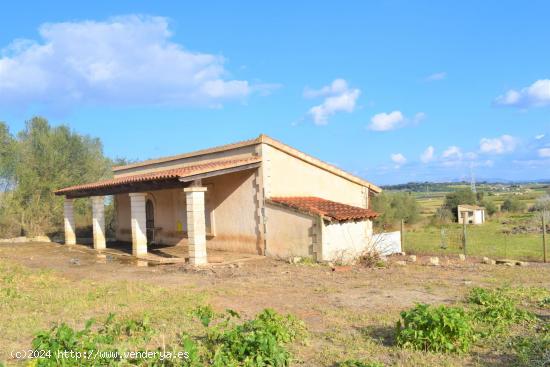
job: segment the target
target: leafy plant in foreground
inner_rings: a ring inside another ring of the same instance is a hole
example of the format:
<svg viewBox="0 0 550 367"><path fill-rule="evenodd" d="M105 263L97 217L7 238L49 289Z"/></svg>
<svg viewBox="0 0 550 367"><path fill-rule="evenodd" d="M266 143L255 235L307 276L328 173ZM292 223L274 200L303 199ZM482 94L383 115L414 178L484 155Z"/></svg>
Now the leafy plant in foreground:
<svg viewBox="0 0 550 367"><path fill-rule="evenodd" d="M410 348L423 351L444 352L449 353L467 352L476 338L469 315L462 308L442 306L435 307L424 304L419 304L410 310L401 313L402 320L397 322L396 333L396 340L398 345L405 348Z"/></svg>
<svg viewBox="0 0 550 367"><path fill-rule="evenodd" d="M475 320L488 324L491 327L490 332L497 332L510 324L521 321L533 319L533 316L528 312L517 308L516 303L513 299L509 297L500 289L495 290L476 287L472 289L467 299L469 303L476 305L472 313Z"/></svg>

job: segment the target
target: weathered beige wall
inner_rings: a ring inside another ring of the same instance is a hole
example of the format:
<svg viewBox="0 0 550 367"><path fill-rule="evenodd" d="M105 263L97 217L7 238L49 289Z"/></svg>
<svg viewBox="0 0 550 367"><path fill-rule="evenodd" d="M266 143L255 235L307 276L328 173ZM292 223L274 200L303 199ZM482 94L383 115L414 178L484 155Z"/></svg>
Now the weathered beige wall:
<svg viewBox="0 0 550 367"><path fill-rule="evenodd" d="M224 250L259 254L263 252L263 244L259 240L259 234L260 226L256 215L258 208L258 203L256 199L256 192L257 188L255 170L248 170L203 180L203 184L210 184L213 192L212 205L214 211L215 229L215 235L212 240L207 243L208 248Z"/></svg>
<svg viewBox="0 0 550 367"><path fill-rule="evenodd" d="M348 261L353 259L362 254L366 249L369 243L370 234L372 234L372 223L366 219L365 221L334 223L329 223L324 225L322 231L322 261Z"/></svg>
<svg viewBox="0 0 550 367"><path fill-rule="evenodd" d="M264 179L267 197L290 196L315 196L347 204L365 208L368 203L368 189L365 187L308 163L290 155L267 144L263 144L262 149L264 169L265 170Z"/></svg>
<svg viewBox="0 0 550 367"><path fill-rule="evenodd" d="M267 203L265 208L268 219L269 226L269 230L266 237L267 241L266 255L279 258L300 257L314 257L315 230L316 219L312 216L304 214L276 205Z"/></svg>
<svg viewBox="0 0 550 367"><path fill-rule="evenodd" d="M258 226L255 174L254 170L249 170L203 180L203 185L208 188L205 194L205 207L206 229L209 240L206 244L208 248L251 253L262 253L263 245L258 239L259 224ZM156 242L164 244L187 244L187 236L186 201L183 189L172 189L155 191L147 193L147 198L153 201L155 212L155 227L161 228L156 237ZM117 211L117 239L123 241L131 241L130 200L127 194L115 195Z"/></svg>
<svg viewBox="0 0 550 367"><path fill-rule="evenodd" d="M177 159L166 162L153 163L142 167L137 167L116 171L113 173L115 178L138 174L147 173L169 169L178 168L187 166L199 163L203 163L221 158L234 159L240 159L254 157L256 147L252 145L221 152L209 153L203 155Z"/></svg>

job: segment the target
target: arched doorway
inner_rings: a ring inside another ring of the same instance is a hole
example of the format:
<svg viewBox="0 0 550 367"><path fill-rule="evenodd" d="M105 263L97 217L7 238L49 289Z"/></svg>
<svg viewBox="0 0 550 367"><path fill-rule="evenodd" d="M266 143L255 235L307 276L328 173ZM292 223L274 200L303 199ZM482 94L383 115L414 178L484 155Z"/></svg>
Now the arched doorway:
<svg viewBox="0 0 550 367"><path fill-rule="evenodd" d="M152 200L148 199L146 202L146 230L147 240L148 244L154 243L155 239L154 237L155 235L155 228L154 209L154 205Z"/></svg>

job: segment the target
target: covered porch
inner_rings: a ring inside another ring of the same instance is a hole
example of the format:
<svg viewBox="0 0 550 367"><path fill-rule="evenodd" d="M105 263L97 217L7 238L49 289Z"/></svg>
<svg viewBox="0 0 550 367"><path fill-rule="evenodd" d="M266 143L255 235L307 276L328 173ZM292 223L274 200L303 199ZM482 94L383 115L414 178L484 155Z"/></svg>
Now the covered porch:
<svg viewBox="0 0 550 367"><path fill-rule="evenodd" d="M238 239L240 232L245 237L255 232L256 228L240 229L236 225L233 233L228 225L232 215L239 216L244 210L253 216L257 214L254 190L257 185L257 169L262 162L256 158L218 160L148 173L132 174L108 180L65 188L57 191L56 194L65 196L64 209L65 244L77 244L74 211L74 199L90 197L92 205L93 248L98 251L104 251L108 248L105 227L105 196L113 196L117 210L116 246L118 250L125 241L131 244L131 253L135 258L161 260L166 257L171 262L180 262L187 261L194 265L203 265L208 263L207 244L218 236L223 245L232 239ZM250 207L241 207L237 205L242 196L250 197ZM217 218L220 225L221 232L216 231L216 223ZM220 216L213 215L219 211Z"/></svg>

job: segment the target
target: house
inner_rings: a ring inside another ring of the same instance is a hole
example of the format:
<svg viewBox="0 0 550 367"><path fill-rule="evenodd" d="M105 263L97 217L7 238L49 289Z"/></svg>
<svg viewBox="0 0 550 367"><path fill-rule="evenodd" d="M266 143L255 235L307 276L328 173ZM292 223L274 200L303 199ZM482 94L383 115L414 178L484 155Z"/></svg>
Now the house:
<svg viewBox="0 0 550 367"><path fill-rule="evenodd" d="M174 156L115 167L113 179L60 189L55 194L65 196L65 243L72 244L76 243L73 209L74 198L92 197L94 248L101 250L106 248L104 210L104 197L111 194L114 198L117 224L116 240L131 242L133 255L139 257L147 254L148 243L188 246L189 262L200 265L207 263L207 253L209 249L257 254L280 258L307 257L320 262L353 257L364 251L372 236L372 219L378 215L369 208L370 198L381 191L380 187L310 156L265 135L261 135L255 139Z"/></svg>
<svg viewBox="0 0 550 367"><path fill-rule="evenodd" d="M458 223L475 224L484 224L486 215L485 208L483 207L472 205L458 205L457 211L458 213Z"/></svg>

